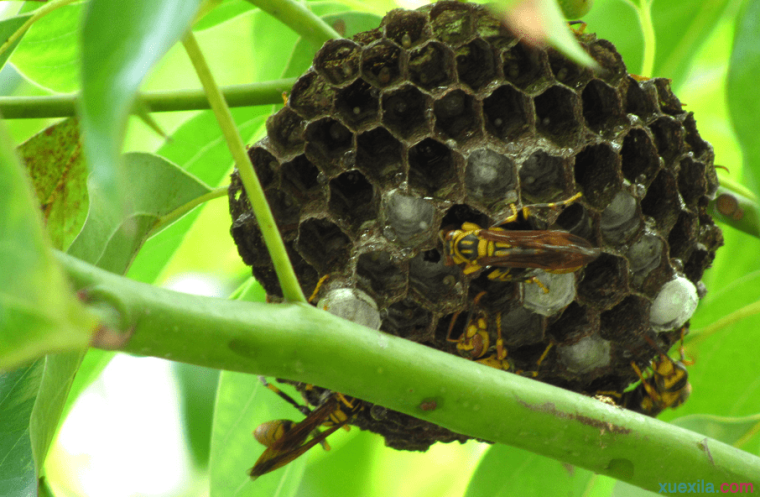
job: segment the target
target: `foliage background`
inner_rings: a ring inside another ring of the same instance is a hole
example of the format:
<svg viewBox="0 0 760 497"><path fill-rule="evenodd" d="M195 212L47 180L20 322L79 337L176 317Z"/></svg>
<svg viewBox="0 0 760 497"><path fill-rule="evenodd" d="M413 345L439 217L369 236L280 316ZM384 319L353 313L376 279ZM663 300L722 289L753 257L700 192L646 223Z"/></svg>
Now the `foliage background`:
<svg viewBox="0 0 760 497"><path fill-rule="evenodd" d="M66 409L74 407L51 450L45 467L47 480L56 495L206 495L229 495L410 495L463 495L472 478L467 495L556 495L572 474L577 495L638 495L638 491L514 448L499 446L483 455L487 447L479 444L436 446L425 454L400 453L384 448L380 438L355 430L333 436L331 453L313 450L299 462L250 484L231 468L251 466L255 458L250 430L262 421L298 414L245 375L120 355L106 367L114 354L92 349L75 381ZM745 0L726 0L696 3L686 0L667 0L651 4L657 48L653 76L671 77L676 95L695 113L701 135L715 147L716 163L728 166L730 179L751 185L752 162L743 167L741 146L732 129L726 87L734 33ZM751 354L757 339L758 317L750 317L708 337L692 340L687 351L696 362L689 370L694 393L685 406L660 416L740 446L760 455L760 437L756 436L760 407L760 381ZM225 198L207 203L146 243L127 276L180 290L225 296L247 280L250 271L241 263L228 232L230 222ZM219 85L248 83L298 75L309 66L311 47L278 21L241 0L227 0L194 28ZM43 18L26 35L0 73L0 94L38 96L79 90L78 37L83 5L74 3ZM154 119L172 139L167 141L134 116L129 121L124 152L154 152L179 165L213 187L225 185L233 162L210 110L153 114ZM758 240L722 224L727 242L703 280L710 292L691 322L696 331L760 298ZM624 0L598 0L586 20L588 30L614 42L631 72L641 73L643 60L643 35L633 6ZM180 89L201 86L181 45L175 45L146 78L141 90ZM350 32L376 27L380 15L396 5L392 1L346 2L307 2L318 15L341 14ZM232 111L244 140L257 141L273 106L238 108ZM6 120L14 142L18 145L58 120L52 119ZM11 478L16 469L0 456L0 480ZM20 4L4 1L5 16L15 15ZM755 95L755 87L738 88L738 92ZM0 401L0 414L7 416L6 406Z"/></svg>

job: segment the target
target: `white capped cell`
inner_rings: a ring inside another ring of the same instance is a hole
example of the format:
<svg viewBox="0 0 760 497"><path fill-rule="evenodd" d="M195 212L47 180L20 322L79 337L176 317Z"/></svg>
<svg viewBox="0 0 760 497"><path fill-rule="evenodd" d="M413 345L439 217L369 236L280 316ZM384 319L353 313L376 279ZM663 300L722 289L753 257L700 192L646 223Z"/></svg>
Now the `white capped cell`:
<svg viewBox="0 0 760 497"><path fill-rule="evenodd" d="M636 214L636 199L624 189L616 194L612 201L602 213L600 225L602 233L605 238L614 242L618 242L623 241L635 232L639 225L639 220Z"/></svg>
<svg viewBox="0 0 760 497"><path fill-rule="evenodd" d="M376 330L379 329L382 323L376 302L371 297L361 290L345 288L337 288L329 291L318 303L318 308L340 317Z"/></svg>
<svg viewBox="0 0 760 497"><path fill-rule="evenodd" d="M434 208L430 200L408 196L397 192L392 192L387 199L387 210L388 222L395 232L395 235L402 241L406 241L416 235L429 230L433 222L434 212Z"/></svg>
<svg viewBox="0 0 760 497"><path fill-rule="evenodd" d="M650 312L650 323L655 331L660 332L672 330L680 327L690 319L696 309L698 302L697 290L694 284L683 276L678 276L663 286L653 302Z"/></svg>
<svg viewBox="0 0 760 497"><path fill-rule="evenodd" d="M505 156L487 148L472 151L468 159L466 173L466 185L469 195L481 199L495 200L503 198L514 181L514 169L511 161Z"/></svg>
<svg viewBox="0 0 760 497"><path fill-rule="evenodd" d="M581 374L587 373L597 368L607 366L610 362L610 342L596 335L582 338L579 342L566 346L559 346L558 353L561 361L569 371Z"/></svg>
<svg viewBox="0 0 760 497"><path fill-rule="evenodd" d="M535 270L534 275L543 285L549 291L547 292L539 285L533 282L524 282L524 307L538 314L546 316L554 315L572 302L576 295L575 277L573 273L568 273L560 274L550 273L540 270Z"/></svg>

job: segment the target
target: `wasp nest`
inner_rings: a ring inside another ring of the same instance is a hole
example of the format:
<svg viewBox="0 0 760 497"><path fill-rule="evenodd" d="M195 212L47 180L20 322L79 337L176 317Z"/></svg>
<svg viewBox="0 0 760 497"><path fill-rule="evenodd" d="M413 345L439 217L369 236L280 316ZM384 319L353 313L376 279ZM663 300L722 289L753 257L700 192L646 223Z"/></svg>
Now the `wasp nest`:
<svg viewBox="0 0 760 497"><path fill-rule="evenodd" d="M693 114L684 110L665 79L640 80L629 75L614 45L591 34L578 34L578 41L601 68L597 71L578 66L553 49L535 49L520 42L482 6L444 0L416 11L394 10L385 16L379 28L324 44L310 68L294 85L286 106L267 120L268 135L248 151L272 208L304 292L309 296L322 276L330 274L318 295L342 303L346 315L383 331L452 353L462 353L447 336L453 318L452 338L461 336L477 295L477 316L484 316L492 350L500 327L511 370L533 372L538 380L583 393L619 392L638 379L631 362L646 370L657 352L645 336L667 350L678 338L704 289L700 281L723 239L705 208L717 189L712 147L699 136ZM578 193L583 197L563 209L538 209L508 229L561 230L580 236L599 249L601 255L583 268L566 274L531 271L549 290L523 280L493 281L487 271L465 275L461 267L447 265L440 233L470 222L487 228L512 213L510 207L561 201ZM383 435L390 447L422 451L436 441L467 440L462 435L368 403L353 423ZM271 261L236 171L230 189L232 233L242 257L272 297L282 295Z"/></svg>

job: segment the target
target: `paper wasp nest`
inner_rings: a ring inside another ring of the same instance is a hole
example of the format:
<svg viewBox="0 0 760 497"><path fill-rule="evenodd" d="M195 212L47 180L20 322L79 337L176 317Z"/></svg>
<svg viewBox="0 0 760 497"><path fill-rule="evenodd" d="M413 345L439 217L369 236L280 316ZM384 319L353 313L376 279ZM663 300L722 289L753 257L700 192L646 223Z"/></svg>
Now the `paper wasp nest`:
<svg viewBox="0 0 760 497"><path fill-rule="evenodd" d="M538 371L538 380L583 393L620 392L637 379L631 361L646 369L657 352L642 337L656 335L661 348L669 349L704 289L700 281L723 237L704 208L717 189L712 147L700 137L692 113L684 111L665 78L640 81L631 77L613 44L586 33L577 39L602 68L597 72L576 65L553 49L533 49L521 43L481 6L444 0L415 11L393 10L377 29L324 44L310 69L296 82L286 106L267 120L268 136L248 150L267 195L305 294L310 295L321 276L331 274L320 290L320 298L336 289L359 290L374 300L382 320L380 330L456 354L457 346L445 339L453 314L461 312L452 336L460 336L475 296L486 291L478 305L491 318L499 314L508 358L517 370ZM559 229L578 235L601 249L601 256L578 271L559 275L546 273L539 277L559 278L546 295L535 283L489 281L486 273L466 277L459 266L445 266L439 232L471 222L487 228L510 213L509 207L564 200L580 191L583 197L560 212L544 209L512 229ZM420 451L437 441L467 440L462 435L368 403L353 424L384 435L389 446ZM271 296L282 295L272 265L236 171L230 189L232 233L241 255ZM491 345L496 339L495 319L488 320ZM550 343L554 345L539 368L535 364Z"/></svg>

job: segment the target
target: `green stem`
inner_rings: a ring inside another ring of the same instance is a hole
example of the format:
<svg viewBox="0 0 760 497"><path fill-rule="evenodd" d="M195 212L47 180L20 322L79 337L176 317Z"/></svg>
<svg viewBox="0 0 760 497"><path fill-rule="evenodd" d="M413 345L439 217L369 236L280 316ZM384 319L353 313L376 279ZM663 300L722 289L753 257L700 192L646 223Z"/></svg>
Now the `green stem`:
<svg viewBox="0 0 760 497"><path fill-rule="evenodd" d="M37 21L44 16L66 5L79 1L80 0L54 0L34 11L30 18L5 41L0 47L0 56L11 46Z"/></svg>
<svg viewBox="0 0 760 497"><path fill-rule="evenodd" d="M220 369L266 375L319 385L420 418L469 436L512 445L657 492L658 482L733 481L760 483L760 458L693 432L553 386L491 368L416 343L357 325L302 303L268 304L232 301L177 293L137 282L109 273L62 253L57 254L77 290L84 289L123 311L132 336L120 350ZM432 398L438 405L434 410L422 410L419 405Z"/></svg>
<svg viewBox="0 0 760 497"><path fill-rule="evenodd" d="M294 0L247 0L252 4L274 17L290 28L316 47L321 47L327 40L341 38L340 34L316 15L303 4Z"/></svg>
<svg viewBox="0 0 760 497"><path fill-rule="evenodd" d="M153 228L148 236L153 236L172 223L199 205L216 198L224 197L228 195L228 186L217 188L205 194L194 199L162 217Z"/></svg>
<svg viewBox="0 0 760 497"><path fill-rule="evenodd" d="M0 97L0 115L7 119L24 118L44 118L67 117L76 115L78 93L38 97ZM295 82L295 77L267 82L222 87L221 90L229 106L238 107L275 104L282 103L282 92L289 92ZM210 105L202 89L186 89L182 90L165 90L145 92L138 95L137 99L152 112L166 112L209 109Z"/></svg>
<svg viewBox="0 0 760 497"><path fill-rule="evenodd" d="M219 90L192 31L183 38L183 44L193 64L225 138L238 170L253 211L274 265L285 299L294 302L307 302L287 254L286 249L261 186L223 95Z"/></svg>
<svg viewBox="0 0 760 497"><path fill-rule="evenodd" d="M656 50L656 37L651 15L651 0L640 0L641 5L638 11L644 39L644 55L642 65L642 76L650 77L653 75Z"/></svg>

